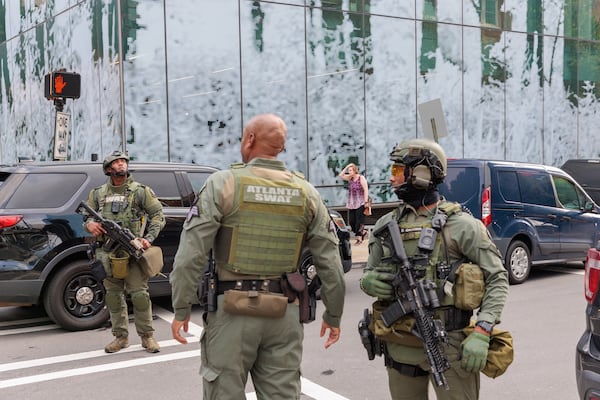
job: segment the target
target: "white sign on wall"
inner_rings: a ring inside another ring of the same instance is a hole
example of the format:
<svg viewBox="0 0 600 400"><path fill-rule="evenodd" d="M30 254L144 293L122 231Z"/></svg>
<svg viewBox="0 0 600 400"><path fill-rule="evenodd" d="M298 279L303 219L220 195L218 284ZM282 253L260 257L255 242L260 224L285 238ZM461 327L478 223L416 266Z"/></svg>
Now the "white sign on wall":
<svg viewBox="0 0 600 400"><path fill-rule="evenodd" d="M447 129L440 99L436 99L418 105L418 111L421 118L422 125L425 138L438 142L439 142L439 138L447 136Z"/></svg>
<svg viewBox="0 0 600 400"><path fill-rule="evenodd" d="M69 140L69 135L70 131L69 126L70 120L70 116L68 113L57 111L56 114L55 126L54 145L54 160L63 161L67 159L67 152Z"/></svg>

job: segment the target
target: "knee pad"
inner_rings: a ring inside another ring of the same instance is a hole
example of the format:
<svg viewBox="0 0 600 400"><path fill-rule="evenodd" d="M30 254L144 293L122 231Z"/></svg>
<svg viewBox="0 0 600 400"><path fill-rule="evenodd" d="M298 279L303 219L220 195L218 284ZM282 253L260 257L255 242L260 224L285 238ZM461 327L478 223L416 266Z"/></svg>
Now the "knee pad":
<svg viewBox="0 0 600 400"><path fill-rule="evenodd" d="M144 290L140 290L130 294L132 304L135 310L140 311L146 311L150 306L150 298L148 292Z"/></svg>
<svg viewBox="0 0 600 400"><path fill-rule="evenodd" d="M122 293L118 291L110 290L109 289L106 293L105 301L108 308L110 312L120 312L122 305Z"/></svg>

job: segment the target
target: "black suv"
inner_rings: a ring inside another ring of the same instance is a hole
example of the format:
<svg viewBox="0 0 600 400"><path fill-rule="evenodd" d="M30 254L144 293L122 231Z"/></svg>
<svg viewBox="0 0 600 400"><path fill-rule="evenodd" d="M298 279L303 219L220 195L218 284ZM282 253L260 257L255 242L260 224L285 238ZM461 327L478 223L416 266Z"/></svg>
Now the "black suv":
<svg viewBox="0 0 600 400"><path fill-rule="evenodd" d="M86 252L91 235L82 228L82 216L76 212L79 203L86 199L91 189L107 182L100 163L74 162L42 162L0 167L0 306L43 305L49 317L57 324L68 330L86 330L100 326L109 318L104 304L104 288L90 272ZM170 163L145 163L131 162L129 168L136 181L146 184L154 190L163 205L166 225L154 243L162 248L164 256L164 275L150 280L150 294L154 297L170 295L171 290L168 278L179 242L183 221L195 196L209 175L218 169L192 164ZM349 240L349 231L338 212L331 211L340 240L340 249L345 273L349 270L352 262ZM312 263L310 252L304 251L299 264L305 274Z"/></svg>

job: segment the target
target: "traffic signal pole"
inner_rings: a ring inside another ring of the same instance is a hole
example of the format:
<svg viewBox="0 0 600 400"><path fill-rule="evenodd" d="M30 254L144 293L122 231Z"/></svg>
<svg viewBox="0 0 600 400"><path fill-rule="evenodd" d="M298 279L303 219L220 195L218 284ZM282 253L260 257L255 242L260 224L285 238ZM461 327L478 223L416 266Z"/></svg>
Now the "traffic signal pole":
<svg viewBox="0 0 600 400"><path fill-rule="evenodd" d="M50 73L45 76L45 97L49 100L53 100L56 109L53 157L53 161L64 161L68 158L68 154L70 130L70 114L63 111L66 100L68 98L76 99L80 97L80 75L76 73L68 73L64 68Z"/></svg>

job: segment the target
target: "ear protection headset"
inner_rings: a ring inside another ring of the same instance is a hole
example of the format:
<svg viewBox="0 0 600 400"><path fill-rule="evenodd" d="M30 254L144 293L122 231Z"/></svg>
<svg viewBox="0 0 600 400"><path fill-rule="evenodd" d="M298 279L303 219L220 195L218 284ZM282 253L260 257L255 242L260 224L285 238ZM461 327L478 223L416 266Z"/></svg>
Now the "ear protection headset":
<svg viewBox="0 0 600 400"><path fill-rule="evenodd" d="M441 162L435 153L426 148L418 147L411 147L404 159L405 164L412 169L412 175L409 177L411 181L412 186L421 190L426 190L438 184L443 182L444 177L444 173ZM405 173L409 173L408 168Z"/></svg>

